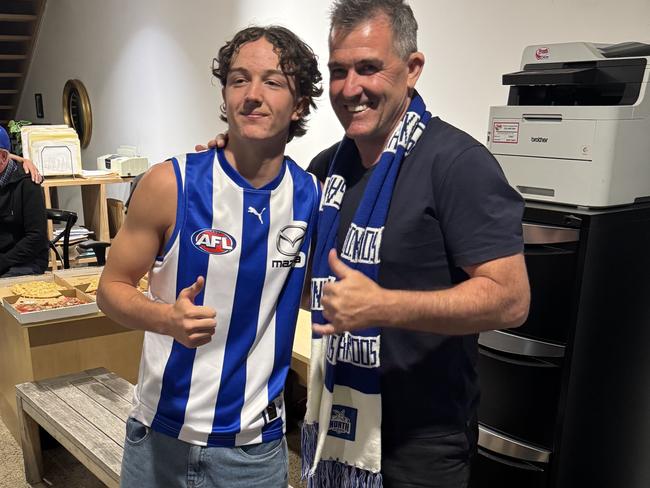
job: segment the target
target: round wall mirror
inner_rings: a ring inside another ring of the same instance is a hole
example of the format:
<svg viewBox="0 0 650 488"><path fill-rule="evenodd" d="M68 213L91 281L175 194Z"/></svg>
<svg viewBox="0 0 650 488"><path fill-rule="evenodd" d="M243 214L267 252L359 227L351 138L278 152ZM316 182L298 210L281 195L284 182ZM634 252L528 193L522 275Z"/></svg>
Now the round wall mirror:
<svg viewBox="0 0 650 488"><path fill-rule="evenodd" d="M80 80L72 79L66 82L63 92L63 110L64 120L67 125L75 129L79 137L81 148L86 148L90 141L92 134L92 112L89 97L84 85Z"/></svg>

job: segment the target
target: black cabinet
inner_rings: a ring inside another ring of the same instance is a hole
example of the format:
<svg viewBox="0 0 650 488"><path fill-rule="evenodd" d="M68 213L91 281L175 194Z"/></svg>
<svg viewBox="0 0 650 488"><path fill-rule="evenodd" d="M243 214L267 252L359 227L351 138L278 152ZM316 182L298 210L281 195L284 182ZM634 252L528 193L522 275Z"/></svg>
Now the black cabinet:
<svg viewBox="0 0 650 488"><path fill-rule="evenodd" d="M473 467L472 488L512 487L523 488L650 488L650 205L644 204L600 210L591 210L528 202L524 216L525 256L531 287L531 309L526 323L517 329L483 333L479 339L479 371L482 393L479 415L479 452Z"/></svg>

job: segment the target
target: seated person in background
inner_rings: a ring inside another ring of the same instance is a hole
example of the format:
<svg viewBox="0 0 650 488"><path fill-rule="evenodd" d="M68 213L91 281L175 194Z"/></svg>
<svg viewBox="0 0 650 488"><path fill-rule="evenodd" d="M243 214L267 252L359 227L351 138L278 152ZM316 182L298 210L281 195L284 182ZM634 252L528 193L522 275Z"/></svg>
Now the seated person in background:
<svg viewBox="0 0 650 488"><path fill-rule="evenodd" d="M40 187L31 180L29 174L25 173L9 155L10 144L8 135L4 128L0 127L0 277L6 277L33 274L42 274L47 267L48 255L48 242L46 228L47 223L43 196Z"/></svg>

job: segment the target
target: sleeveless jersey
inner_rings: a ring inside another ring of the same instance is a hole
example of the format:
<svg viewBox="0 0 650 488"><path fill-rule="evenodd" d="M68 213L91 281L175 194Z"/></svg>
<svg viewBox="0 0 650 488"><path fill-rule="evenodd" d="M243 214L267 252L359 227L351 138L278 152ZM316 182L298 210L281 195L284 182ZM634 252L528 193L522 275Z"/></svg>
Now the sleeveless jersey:
<svg viewBox="0 0 650 488"><path fill-rule="evenodd" d="M291 358L293 338L312 234L315 230L320 193L319 182L286 157L278 176L262 188L253 188L227 161L223 152L212 150L172 158L177 184L177 210L175 227L162 255L158 257L149 274L150 296L155 301L174 303L181 290L191 285L198 276L205 276L205 286L194 302L216 309L216 331L210 343L195 349L187 348L170 337L150 332L145 333L138 383L135 389L132 416L153 429L192 444L225 447L259 443L281 438L285 431L282 393Z"/></svg>

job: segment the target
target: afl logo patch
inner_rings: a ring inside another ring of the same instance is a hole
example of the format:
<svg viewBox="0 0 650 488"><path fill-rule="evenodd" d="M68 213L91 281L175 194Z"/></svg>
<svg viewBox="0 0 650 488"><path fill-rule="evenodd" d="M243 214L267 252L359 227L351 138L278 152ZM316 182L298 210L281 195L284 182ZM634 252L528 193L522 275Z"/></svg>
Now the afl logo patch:
<svg viewBox="0 0 650 488"><path fill-rule="evenodd" d="M221 255L229 253L235 249L236 245L235 239L227 233L216 229L203 229L195 232L191 237L193 245L204 253Z"/></svg>

